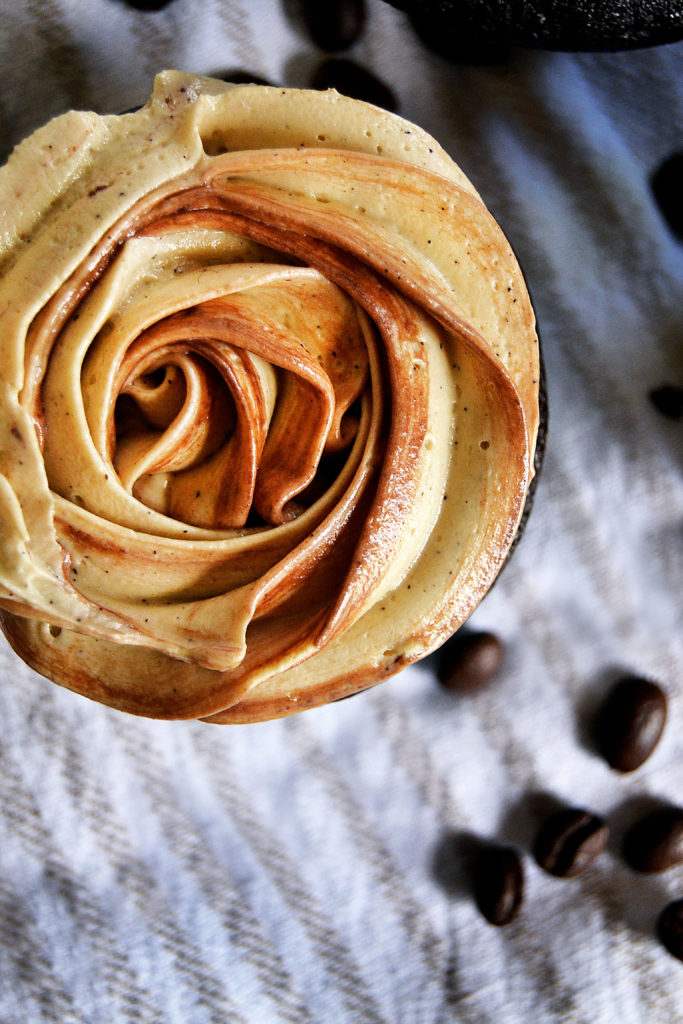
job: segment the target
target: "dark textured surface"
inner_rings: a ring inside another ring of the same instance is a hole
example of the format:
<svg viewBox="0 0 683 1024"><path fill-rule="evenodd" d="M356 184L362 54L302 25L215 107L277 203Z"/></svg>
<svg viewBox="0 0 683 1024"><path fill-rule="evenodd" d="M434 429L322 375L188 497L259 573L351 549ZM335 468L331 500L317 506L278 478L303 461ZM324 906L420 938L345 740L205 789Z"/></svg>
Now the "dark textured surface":
<svg viewBox="0 0 683 1024"><path fill-rule="evenodd" d="M539 336L539 393L538 397L539 405L539 421L534 458L534 474L529 487L518 529L503 567L506 565L522 538L533 508L535 496L538 489L548 441L549 420L547 376L540 335L537 323L537 332Z"/></svg>
<svg viewBox="0 0 683 1024"><path fill-rule="evenodd" d="M493 44L573 51L610 51L662 44L683 39L683 2L679 0L536 0L529 2L522 0L387 0L394 6L447 32L460 32L476 41Z"/></svg>
<svg viewBox="0 0 683 1024"><path fill-rule="evenodd" d="M414 12L410 17L410 23L422 43L433 53L453 63L474 66L500 66L510 60L513 52L510 46L503 43L491 42L464 32L459 27L449 28L442 22L432 20Z"/></svg>

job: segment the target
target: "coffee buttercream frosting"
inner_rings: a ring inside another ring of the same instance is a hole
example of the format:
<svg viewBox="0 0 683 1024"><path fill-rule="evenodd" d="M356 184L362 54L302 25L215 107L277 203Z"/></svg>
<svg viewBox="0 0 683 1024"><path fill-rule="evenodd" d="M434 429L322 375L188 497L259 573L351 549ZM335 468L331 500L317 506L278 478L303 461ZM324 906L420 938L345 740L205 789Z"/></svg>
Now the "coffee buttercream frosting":
<svg viewBox="0 0 683 1024"><path fill-rule="evenodd" d="M531 478L538 419L539 350L528 293L510 246L468 180L432 138L401 118L338 94L226 83L177 72L163 72L146 107L120 117L70 111L36 132L16 149L0 173L0 603L3 630L16 652L41 674L91 698L141 716L241 722L281 716L350 694L380 680L439 646L470 614L499 572L517 528Z"/></svg>

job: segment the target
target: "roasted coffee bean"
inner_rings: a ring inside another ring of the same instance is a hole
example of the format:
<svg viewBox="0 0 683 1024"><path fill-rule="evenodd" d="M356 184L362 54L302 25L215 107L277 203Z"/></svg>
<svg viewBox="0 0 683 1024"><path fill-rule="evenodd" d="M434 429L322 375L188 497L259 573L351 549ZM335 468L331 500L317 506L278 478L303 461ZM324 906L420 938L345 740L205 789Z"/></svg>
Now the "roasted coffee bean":
<svg viewBox="0 0 683 1024"><path fill-rule="evenodd" d="M557 812L546 821L539 832L533 848L534 855L539 865L549 873L558 877L568 878L577 876L586 870L606 847L609 836L609 830L605 820L588 811L577 808L566 808Z"/></svg>
<svg viewBox="0 0 683 1024"><path fill-rule="evenodd" d="M675 420L680 420L683 416L683 388L672 385L663 385L650 391L649 396L650 402L661 414L670 419Z"/></svg>
<svg viewBox="0 0 683 1024"><path fill-rule="evenodd" d="M494 633L482 631L457 634L442 649L439 665L438 677L442 685L447 689L459 692L468 692L477 690L490 681L499 671L505 650L502 642Z"/></svg>
<svg viewBox="0 0 683 1024"><path fill-rule="evenodd" d="M138 10L149 12L159 11L174 1L172 0L124 0L125 4Z"/></svg>
<svg viewBox="0 0 683 1024"><path fill-rule="evenodd" d="M212 76L232 84L253 84L270 86L274 84L266 78L241 68L235 68L225 71L214 72Z"/></svg>
<svg viewBox="0 0 683 1024"><path fill-rule="evenodd" d="M652 176L651 185L654 196L661 212L675 235L683 240L683 152L676 152L662 163Z"/></svg>
<svg viewBox="0 0 683 1024"><path fill-rule="evenodd" d="M524 878L522 860L515 848L508 846L490 846L482 849L477 855L474 863L473 878L475 900L481 913L492 925L503 926L511 922L517 915L521 907L524 890Z"/></svg>
<svg viewBox="0 0 683 1024"><path fill-rule="evenodd" d="M324 4L318 0L302 0L301 4L303 16L308 30L315 44L325 51L340 51L349 48L361 35L365 22L365 0L328 0Z"/></svg>
<svg viewBox="0 0 683 1024"><path fill-rule="evenodd" d="M654 810L636 822L626 833L623 840L622 851L624 858L631 868L640 872L651 873L663 872L683 863L683 807L667 806Z"/></svg>
<svg viewBox="0 0 683 1024"><path fill-rule="evenodd" d="M351 60L343 58L329 58L321 63L312 77L311 88L324 90L332 88L349 97L371 103L392 112L398 109L397 99L391 89L370 72Z"/></svg>
<svg viewBox="0 0 683 1024"><path fill-rule="evenodd" d="M610 692L598 716L596 734L599 750L612 768L625 773L635 771L649 758L661 737L667 717L667 697L656 683L635 676L622 678Z"/></svg>
<svg viewBox="0 0 683 1024"><path fill-rule="evenodd" d="M659 940L671 955L683 962L683 898L672 902L665 907L658 917L656 929Z"/></svg>

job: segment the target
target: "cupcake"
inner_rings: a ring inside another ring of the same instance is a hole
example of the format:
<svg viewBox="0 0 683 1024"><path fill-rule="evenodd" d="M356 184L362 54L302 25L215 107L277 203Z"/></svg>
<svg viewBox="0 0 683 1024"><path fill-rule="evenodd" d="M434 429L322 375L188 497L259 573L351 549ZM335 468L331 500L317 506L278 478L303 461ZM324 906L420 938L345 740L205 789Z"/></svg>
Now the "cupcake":
<svg viewBox="0 0 683 1024"><path fill-rule="evenodd" d="M35 132L16 149L0 173L0 263L0 612L3 631L19 657L54 682L123 711L151 717L246 722L282 716L345 696L378 682L437 647L461 625L491 586L515 537L532 479L539 418L539 350L527 289L511 248L469 181L436 142L414 124L338 93L237 85L169 70L158 76L146 107L119 117L72 111Z"/></svg>

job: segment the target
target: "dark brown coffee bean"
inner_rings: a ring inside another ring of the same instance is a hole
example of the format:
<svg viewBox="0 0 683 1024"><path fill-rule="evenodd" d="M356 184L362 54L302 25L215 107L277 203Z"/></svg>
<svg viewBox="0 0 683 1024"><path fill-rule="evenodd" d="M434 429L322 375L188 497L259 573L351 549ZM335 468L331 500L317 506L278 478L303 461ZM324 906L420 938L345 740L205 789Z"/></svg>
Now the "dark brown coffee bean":
<svg viewBox="0 0 683 1024"><path fill-rule="evenodd" d="M225 71L214 72L212 76L228 83L235 84L253 84L270 86L274 84L267 79L242 68L235 68Z"/></svg>
<svg viewBox="0 0 683 1024"><path fill-rule="evenodd" d="M174 1L172 0L124 0L124 3L128 6L142 11L149 12L159 11Z"/></svg>
<svg viewBox="0 0 683 1024"><path fill-rule="evenodd" d="M663 162L653 175L651 181L651 185L654 196L661 212L675 235L683 240L683 152L676 152Z"/></svg>
<svg viewBox="0 0 683 1024"><path fill-rule="evenodd" d="M680 420L683 416L683 388L670 385L663 385L650 391L649 396L650 402L661 414L670 419L675 420Z"/></svg>
<svg viewBox="0 0 683 1024"><path fill-rule="evenodd" d="M597 742L600 751L612 768L625 773L635 771L647 760L654 750L662 734L667 716L667 697L656 683L635 676L622 678L612 689L601 709L597 721Z"/></svg>
<svg viewBox="0 0 683 1024"><path fill-rule="evenodd" d="M534 845L533 851L538 864L549 873L558 877L568 878L577 876L586 870L606 847L609 836L609 829L604 819L583 809L575 808L566 808L557 812L546 821L539 832Z"/></svg>
<svg viewBox="0 0 683 1024"><path fill-rule="evenodd" d="M398 108L397 99L391 89L370 72L351 60L343 58L328 58L318 67L311 80L311 88L324 90L332 88L349 97L371 103L394 113Z"/></svg>
<svg viewBox="0 0 683 1024"><path fill-rule="evenodd" d="M333 52L347 49L360 38L365 22L365 0L328 0L324 3L319 0L302 0L301 4L303 16L308 30L315 44L324 50Z"/></svg>
<svg viewBox="0 0 683 1024"><path fill-rule="evenodd" d="M504 656L504 647L502 641L491 632L466 632L461 635L457 634L442 649L438 673L438 677L442 685L447 689L458 692L469 692L479 689L491 680L499 670Z"/></svg>
<svg viewBox="0 0 683 1024"><path fill-rule="evenodd" d="M659 940L671 955L683 962L683 898L672 902L665 907L658 917L656 929Z"/></svg>
<svg viewBox="0 0 683 1024"><path fill-rule="evenodd" d="M631 868L640 872L651 873L663 872L683 863L683 807L668 806L654 810L631 826L624 836L622 851L624 858Z"/></svg>
<svg viewBox="0 0 683 1024"><path fill-rule="evenodd" d="M474 863L473 879L475 900L481 913L492 925L503 926L511 922L517 915L521 907L524 890L524 878L522 861L518 852L513 847L491 846L482 849L478 854Z"/></svg>

